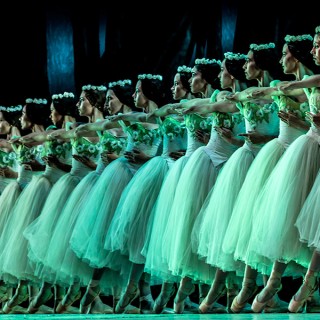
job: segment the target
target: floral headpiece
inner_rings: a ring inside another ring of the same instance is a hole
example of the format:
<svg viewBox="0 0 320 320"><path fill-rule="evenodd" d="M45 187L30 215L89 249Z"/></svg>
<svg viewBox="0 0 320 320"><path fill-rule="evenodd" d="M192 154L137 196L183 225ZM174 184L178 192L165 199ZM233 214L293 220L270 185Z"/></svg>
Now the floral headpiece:
<svg viewBox="0 0 320 320"><path fill-rule="evenodd" d="M131 85L132 81L131 83L131 80L126 79L124 80L120 80L116 82L111 82L108 84L108 88L112 88L116 86L119 86L124 87L126 85Z"/></svg>
<svg viewBox="0 0 320 320"><path fill-rule="evenodd" d="M47 104L47 100L45 99L40 99L34 98L36 99L29 98L24 101L29 104L29 103L42 104Z"/></svg>
<svg viewBox="0 0 320 320"><path fill-rule="evenodd" d="M317 26L315 29L315 33L320 33L320 26Z"/></svg>
<svg viewBox="0 0 320 320"><path fill-rule="evenodd" d="M101 85L102 86L96 86L88 84L89 85L86 85L82 86L82 91L96 90L99 91L106 91L107 89L106 87Z"/></svg>
<svg viewBox="0 0 320 320"><path fill-rule="evenodd" d="M144 74L143 74L139 74L141 75L138 75L138 80L148 79L152 80L150 79L156 79L162 81L162 79L163 79L161 75Z"/></svg>
<svg viewBox="0 0 320 320"><path fill-rule="evenodd" d="M192 72L192 68L190 67L188 67L184 65L183 66L179 66L177 69L177 72L185 72L190 73Z"/></svg>
<svg viewBox="0 0 320 320"><path fill-rule="evenodd" d="M13 112L21 111L23 108L23 106L22 105L19 105L15 106L9 106L11 107L0 106L0 111Z"/></svg>
<svg viewBox="0 0 320 320"><path fill-rule="evenodd" d="M203 59L196 59L195 62L196 65L202 64L206 65L211 64L217 64L221 66L221 62L220 60L210 59L212 60L205 58L201 58Z"/></svg>
<svg viewBox="0 0 320 320"><path fill-rule="evenodd" d="M54 100L56 99L69 98L73 98L75 97L73 93L69 92L65 92L62 94L56 94L52 95L52 99Z"/></svg>
<svg viewBox="0 0 320 320"><path fill-rule="evenodd" d="M275 44L274 43L264 44L259 44L261 45L256 44L252 43L254 44L250 44L250 50L256 50L254 51L264 50L271 49L275 48Z"/></svg>
<svg viewBox="0 0 320 320"><path fill-rule="evenodd" d="M286 41L284 42L294 42L298 41L309 40L313 41L313 39L311 35L309 34L306 34L302 35L294 36L286 35L284 40Z"/></svg>
<svg viewBox="0 0 320 320"><path fill-rule="evenodd" d="M225 54L224 52L225 59L232 60L238 60L247 59L247 55L242 54L238 53L226 52Z"/></svg>

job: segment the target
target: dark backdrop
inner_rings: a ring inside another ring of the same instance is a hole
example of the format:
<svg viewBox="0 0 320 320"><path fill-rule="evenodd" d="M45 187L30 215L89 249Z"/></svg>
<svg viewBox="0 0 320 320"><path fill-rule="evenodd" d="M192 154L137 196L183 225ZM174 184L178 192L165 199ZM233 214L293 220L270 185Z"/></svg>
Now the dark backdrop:
<svg viewBox="0 0 320 320"><path fill-rule="evenodd" d="M101 84L130 77L134 82L138 73L154 73L163 75L167 91L171 86L176 67L183 64L192 66L195 59L204 57L222 59L225 51L247 53L250 43L276 42L280 54L285 34L296 35L306 33L313 35L314 29L320 22L316 9L306 1L299 5L286 2L280 4L285 8L279 9L280 1L257 1L253 2L229 0L225 1L194 1L192 8L186 3L151 1L146 6L134 0L125 5L122 1L101 1L91 0L84 4L72 5L70 1L26 1L22 3L7 3L7 9L2 8L0 23L1 47L0 105L20 104L28 97L48 97L52 94L70 90L78 95L83 84Z"/></svg>

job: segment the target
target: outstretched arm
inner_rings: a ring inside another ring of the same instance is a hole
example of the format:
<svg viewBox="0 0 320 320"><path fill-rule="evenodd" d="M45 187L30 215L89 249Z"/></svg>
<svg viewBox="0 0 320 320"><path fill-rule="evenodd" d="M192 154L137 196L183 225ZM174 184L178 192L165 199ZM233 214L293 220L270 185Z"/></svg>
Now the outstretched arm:
<svg viewBox="0 0 320 320"><path fill-rule="evenodd" d="M151 118L152 119L148 119L147 115L149 114L142 112L131 112L129 113L116 115L107 117L107 121L108 120L112 122L116 122L121 120L131 122L146 122L155 123L155 119Z"/></svg>
<svg viewBox="0 0 320 320"><path fill-rule="evenodd" d="M184 115L185 114L196 113L202 114L206 114L214 112L222 112L226 113L229 112L233 113L239 111L234 102L229 101L225 100L226 101L221 101L213 103L205 104L191 107L182 111Z"/></svg>
<svg viewBox="0 0 320 320"><path fill-rule="evenodd" d="M291 91L295 89L310 88L316 87L320 87L320 75L316 74L318 75L313 75L306 78L302 80L298 81L292 81L285 84L278 86L280 90L284 91L285 92L289 92L291 95Z"/></svg>
<svg viewBox="0 0 320 320"><path fill-rule="evenodd" d="M288 92L283 89L280 89L287 85L291 83L289 82L282 82L277 84L277 86L273 87L262 87L256 88L249 93L251 94L248 94L248 98L253 99L268 99L266 100L272 99L273 96L285 96L283 95L299 96L304 94L304 91L301 89L297 89L288 91Z"/></svg>

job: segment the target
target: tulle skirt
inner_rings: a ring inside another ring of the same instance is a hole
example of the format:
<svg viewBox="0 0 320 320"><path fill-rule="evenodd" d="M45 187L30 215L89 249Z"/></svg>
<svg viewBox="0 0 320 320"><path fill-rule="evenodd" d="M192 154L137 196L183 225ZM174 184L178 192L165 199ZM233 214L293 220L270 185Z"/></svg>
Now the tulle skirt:
<svg viewBox="0 0 320 320"><path fill-rule="evenodd" d="M1 211L0 218L1 222L0 227L1 231L0 236L0 252L3 252L7 244L12 232L11 228L10 217L21 193L23 189L32 179L34 172L28 170L24 170L23 165L19 169L19 178L10 182L5 188L2 193L0 197L0 205ZM16 278L7 274L4 275L3 271L2 259L0 262L0 269L1 279L14 283L18 282Z"/></svg>
<svg viewBox="0 0 320 320"><path fill-rule="evenodd" d="M30 260L38 264L41 266L45 259L50 242L58 220L68 199L80 181L82 177L68 173L67 173L57 181L50 192L44 205L40 215L24 230L24 235L28 242L28 255Z"/></svg>
<svg viewBox="0 0 320 320"><path fill-rule="evenodd" d="M296 139L290 146L284 154L272 172L257 199L254 209L255 218L253 222L252 236L251 240L250 249L257 253L273 261L281 261L286 263L294 261L303 266L307 267L310 260L311 250L304 244L299 241L299 236L298 229L294 225L305 201L315 181L320 165L320 151L318 141L319 136L311 129L308 133Z"/></svg>
<svg viewBox="0 0 320 320"><path fill-rule="evenodd" d="M141 253L145 240L148 222L153 208L160 191L164 178L169 168L166 158L159 156L151 159L140 168L124 190L121 197L107 235L107 241L110 245L111 251L118 251L123 255L127 255L130 261L137 264L145 264L145 258Z"/></svg>
<svg viewBox="0 0 320 320"><path fill-rule="evenodd" d="M101 268L106 267L110 250L105 249L106 234L109 228L123 191L133 177L133 173L131 169L128 160L124 158L119 158L108 165L92 190L89 198L81 209L70 239L70 246L77 256L93 268Z"/></svg>
<svg viewBox="0 0 320 320"><path fill-rule="evenodd" d="M307 244L310 248L315 249L318 251L320 250L320 188L320 173L318 173L314 184L303 206L301 211L298 216L295 225L298 229L300 241Z"/></svg>
<svg viewBox="0 0 320 320"><path fill-rule="evenodd" d="M175 282L179 279L172 275L168 268L168 264L164 257L162 250L163 248L163 237L166 230L170 212L176 191L176 188L183 169L188 161L189 157L183 156L176 161L170 169L167 174L161 187L158 198L154 207L150 218L148 224L145 243L141 253L146 257L145 267L145 271L152 275L156 279L160 279L167 281Z"/></svg>
<svg viewBox="0 0 320 320"><path fill-rule="evenodd" d="M222 249L223 240L230 221L233 208L248 171L254 159L254 154L246 144L237 150L230 158L223 167L214 186L207 198L203 206L193 229L192 238L192 245L199 256L212 266L217 267L225 271L233 271L242 272L243 268L243 264L237 262L233 259L233 255L225 253Z"/></svg>
<svg viewBox="0 0 320 320"><path fill-rule="evenodd" d="M17 201L10 216L10 218L7 222L6 227L10 236L7 240L7 244L1 254L2 268L2 272L9 274L21 280L28 280L39 281L34 275L34 266L29 262L28 255L28 242L23 233L26 227L36 219L40 213L53 184L60 177L65 173L64 171L54 168L47 167L45 174L36 176L34 176L29 184L25 187Z"/></svg>
<svg viewBox="0 0 320 320"><path fill-rule="evenodd" d="M191 240L191 234L194 224L207 195L215 182L220 168L215 167L209 156L205 151L205 147L199 147L192 155L185 166L181 174L177 187L166 229L162 239L162 253L171 273L176 276L189 277L196 281L207 283L211 283L214 276L215 270L200 259L196 253L192 251Z"/></svg>
<svg viewBox="0 0 320 320"><path fill-rule="evenodd" d="M11 182L15 181L15 179L10 178L0 177L0 195L2 194L5 189Z"/></svg>
<svg viewBox="0 0 320 320"><path fill-rule="evenodd" d="M282 155L285 151L285 145L278 139L274 139L263 147L254 160L246 176L235 203L229 223L224 238L222 248L226 253L234 255L234 259L243 261L250 265L246 258L246 254L252 230L252 222L255 218L253 208L258 195L267 179Z"/></svg>
<svg viewBox="0 0 320 320"><path fill-rule="evenodd" d="M6 224L13 207L15 204L22 190L18 182L14 180L9 184L7 186L3 191L1 194L0 199L0 234L0 239L1 253L3 250L3 245L6 244L7 238L8 235L4 236L4 232ZM2 242L2 237L6 239Z"/></svg>
<svg viewBox="0 0 320 320"><path fill-rule="evenodd" d="M71 194L64 207L54 229L44 262L45 268L41 271L48 273L47 277L55 276L47 282L53 282L62 285L70 285L75 282L79 282L83 285L87 285L90 280L91 280L93 271L89 266L78 258L71 249L69 241L71 236L80 211L82 207L92 193L92 190L97 180L100 176L96 170L86 175L79 183Z"/></svg>

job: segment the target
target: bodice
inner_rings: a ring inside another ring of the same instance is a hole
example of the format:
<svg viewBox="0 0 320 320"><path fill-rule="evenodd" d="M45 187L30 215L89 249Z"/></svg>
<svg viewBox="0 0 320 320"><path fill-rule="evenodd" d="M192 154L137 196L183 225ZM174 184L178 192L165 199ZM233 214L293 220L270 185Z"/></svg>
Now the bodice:
<svg viewBox="0 0 320 320"><path fill-rule="evenodd" d="M145 153L147 156L152 157L156 155L160 144L161 144L161 137L160 128L154 128L150 129L137 122L125 127L125 130L128 135L128 142L126 147L126 151L131 151L135 149L139 150Z"/></svg>
<svg viewBox="0 0 320 320"><path fill-rule="evenodd" d="M163 137L163 150L162 155L165 156L169 155L172 152L186 149L186 130L185 123L180 121L172 116L165 118L160 127L161 132Z"/></svg>
<svg viewBox="0 0 320 320"><path fill-rule="evenodd" d="M201 130L205 132L210 133L212 125L212 118L211 116L207 117L204 117L197 114L189 114L185 115L185 123L187 130L188 134L188 138L186 156L190 156L195 150L201 146L203 146L202 142L198 141L195 134L197 130Z"/></svg>

